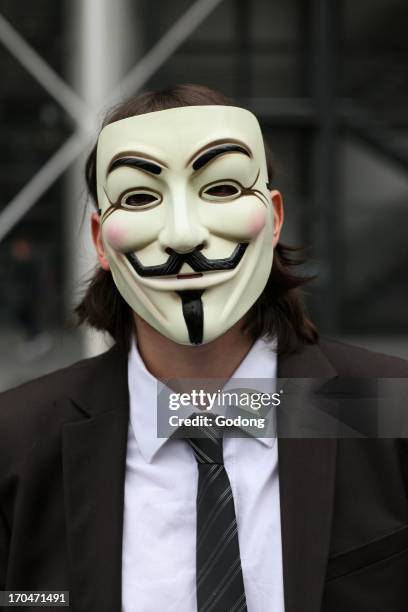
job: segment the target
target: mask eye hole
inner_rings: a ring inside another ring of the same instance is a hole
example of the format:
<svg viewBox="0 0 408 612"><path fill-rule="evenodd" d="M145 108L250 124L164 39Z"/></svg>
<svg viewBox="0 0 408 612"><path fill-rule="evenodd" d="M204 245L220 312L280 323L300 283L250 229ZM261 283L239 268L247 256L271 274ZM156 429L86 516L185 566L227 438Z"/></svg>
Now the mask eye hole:
<svg viewBox="0 0 408 612"><path fill-rule="evenodd" d="M132 210L137 209L144 209L151 208L159 204L162 200L161 196L157 193L149 191L141 190L134 190L136 191L129 192L123 195L120 202L121 207Z"/></svg>
<svg viewBox="0 0 408 612"><path fill-rule="evenodd" d="M241 194L241 190L235 183L223 181L203 188L200 193L201 197L207 200L214 201L221 201L234 199L238 198Z"/></svg>

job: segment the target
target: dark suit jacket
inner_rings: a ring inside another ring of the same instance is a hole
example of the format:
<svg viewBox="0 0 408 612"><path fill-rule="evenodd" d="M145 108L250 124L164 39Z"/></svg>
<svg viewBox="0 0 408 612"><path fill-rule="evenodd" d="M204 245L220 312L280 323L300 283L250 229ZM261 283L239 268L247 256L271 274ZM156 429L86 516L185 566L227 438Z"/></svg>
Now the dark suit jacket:
<svg viewBox="0 0 408 612"><path fill-rule="evenodd" d="M115 347L105 354L79 363L0 395L0 589L40 590L70 590L71 610L77 612L120 612L123 501L128 420L127 356ZM286 612L406 612L408 607L408 446L403 439L293 439L279 438L279 452L284 580ZM337 377L408 377L408 362L329 341L321 341L320 345L308 345L300 353L278 360L278 377L318 377L326 379ZM169 571L175 570L169 558Z"/></svg>

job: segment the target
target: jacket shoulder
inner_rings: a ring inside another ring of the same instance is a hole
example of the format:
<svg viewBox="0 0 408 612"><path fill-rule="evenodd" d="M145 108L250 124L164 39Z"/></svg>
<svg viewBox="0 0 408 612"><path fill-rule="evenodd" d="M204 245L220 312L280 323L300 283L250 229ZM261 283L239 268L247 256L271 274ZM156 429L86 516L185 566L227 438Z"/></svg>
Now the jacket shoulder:
<svg viewBox="0 0 408 612"><path fill-rule="evenodd" d="M359 377L396 378L408 378L408 361L397 357L387 355L326 338L322 338L319 342L319 347L329 361L338 372L340 376Z"/></svg>
<svg viewBox="0 0 408 612"><path fill-rule="evenodd" d="M97 367L99 362L101 362L107 353L94 357L81 360L71 365L55 371L0 393L0 416L6 412L25 409L32 410L35 405L42 405L54 402L69 393L75 385L80 384L94 367Z"/></svg>
<svg viewBox="0 0 408 612"><path fill-rule="evenodd" d="M72 420L77 420L79 415L75 407L71 402L61 400L68 399L74 390L81 387L93 385L101 366L111 351L107 351L101 355L80 361L69 366L36 379L4 392L0 393L0 466L10 465L10 461L17 461L21 458L42 439L59 436L63 423Z"/></svg>

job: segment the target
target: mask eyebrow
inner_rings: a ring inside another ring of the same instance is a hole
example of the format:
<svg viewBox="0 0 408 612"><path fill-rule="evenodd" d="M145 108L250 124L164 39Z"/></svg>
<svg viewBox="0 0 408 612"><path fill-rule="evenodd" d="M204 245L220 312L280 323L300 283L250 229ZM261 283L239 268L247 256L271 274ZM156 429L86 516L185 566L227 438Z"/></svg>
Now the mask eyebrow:
<svg viewBox="0 0 408 612"><path fill-rule="evenodd" d="M152 160L141 157L134 155L126 155L125 155L114 158L110 163L107 171L107 175L117 168L125 166L132 167L145 171L151 174L157 175L161 174L163 164L159 165L156 160Z"/></svg>
<svg viewBox="0 0 408 612"><path fill-rule="evenodd" d="M215 159L215 158L228 153L235 152L241 153L252 159L252 154L248 147L239 141L222 141L218 142L210 143L200 150L206 149L202 154L197 157L193 163L193 167L194 171L197 171ZM191 159L194 159L200 152L199 150L187 163L191 163Z"/></svg>

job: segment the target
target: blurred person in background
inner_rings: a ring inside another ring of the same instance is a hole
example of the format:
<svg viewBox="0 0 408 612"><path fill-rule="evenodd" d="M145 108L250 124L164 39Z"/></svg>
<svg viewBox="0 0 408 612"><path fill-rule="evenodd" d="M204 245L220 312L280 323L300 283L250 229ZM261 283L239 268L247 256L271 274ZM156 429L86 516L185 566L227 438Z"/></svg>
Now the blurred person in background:
<svg viewBox="0 0 408 612"><path fill-rule="evenodd" d="M406 439L266 438L251 436L220 438L215 429L203 427L204 438L167 439L156 436L157 382L162 379L221 378L308 379L408 377L407 362L321 338L302 305L301 287L306 280L295 272L294 252L279 241L283 218L282 196L274 187L273 164L255 116L218 93L198 85L186 85L140 95L116 107L107 117L98 140L87 161L86 179L95 207L91 223L99 264L77 311L80 321L110 333L116 344L109 351L0 395L0 589L70 590L70 609L89 612L205 611L336 612L406 611L408 604L408 447Z"/></svg>
<svg viewBox="0 0 408 612"><path fill-rule="evenodd" d="M44 331L39 310L39 305L43 292L43 281L40 265L33 242L27 236L20 236L11 241L10 250L16 288L15 305L13 309L15 318L24 336L24 341L19 349L19 356L24 361L29 361L45 355L51 347L52 343L50 335Z"/></svg>

